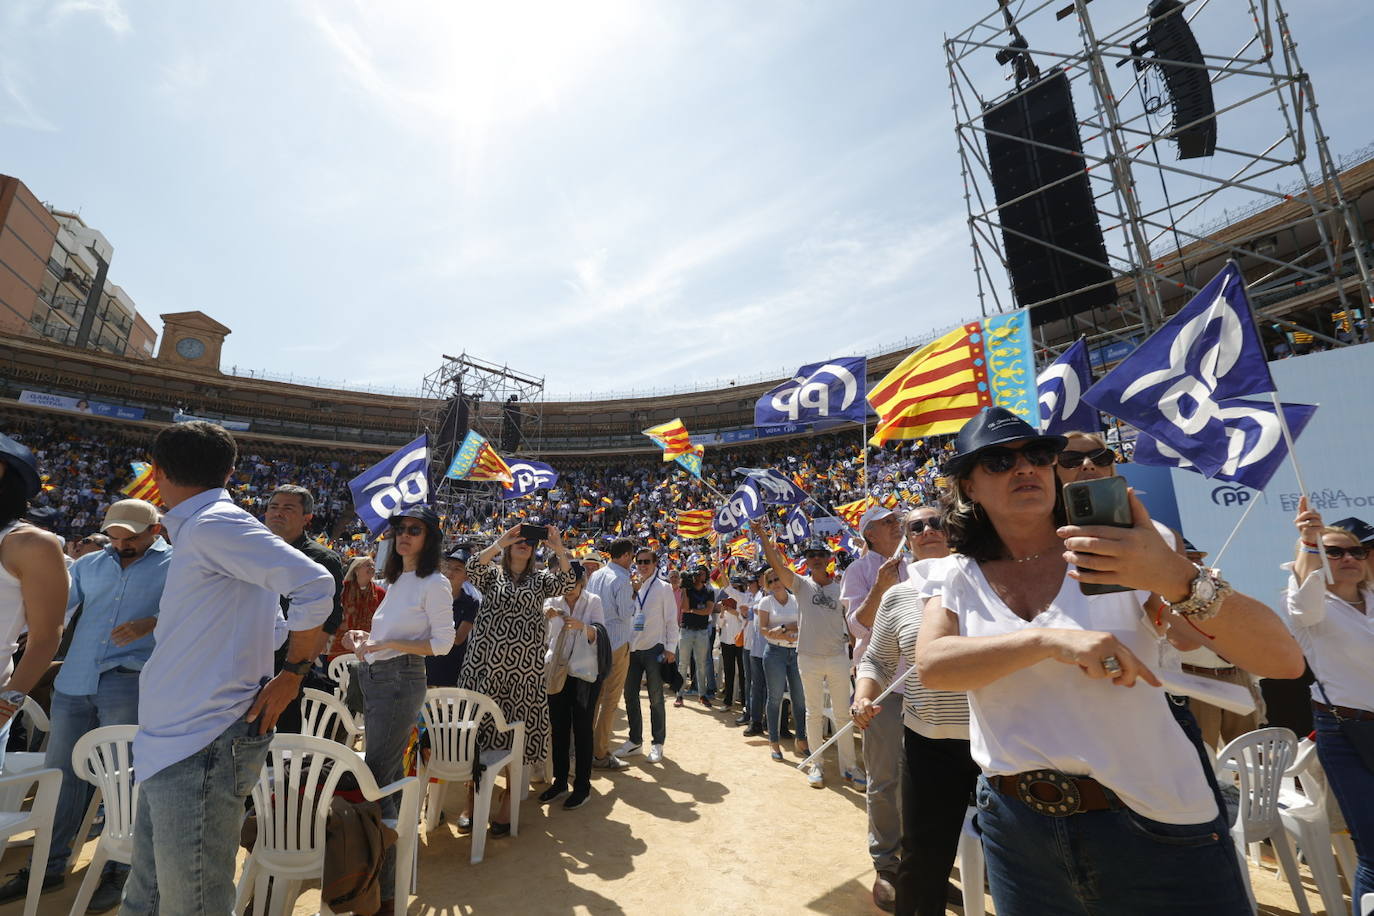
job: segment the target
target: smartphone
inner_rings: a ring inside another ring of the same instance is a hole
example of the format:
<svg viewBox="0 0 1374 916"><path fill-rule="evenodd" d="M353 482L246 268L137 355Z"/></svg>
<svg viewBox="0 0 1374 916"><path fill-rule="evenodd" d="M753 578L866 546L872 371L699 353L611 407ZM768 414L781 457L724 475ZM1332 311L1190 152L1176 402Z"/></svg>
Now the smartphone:
<svg viewBox="0 0 1374 916"><path fill-rule="evenodd" d="M522 539L534 545L547 539L548 535L548 526L536 525L522 524L520 528L520 535Z"/></svg>
<svg viewBox="0 0 1374 916"><path fill-rule="evenodd" d="M1070 524L1082 526L1099 525L1129 528L1133 524L1126 481L1124 477L1115 476L1104 478L1075 482L1065 485L1063 489L1067 517ZM1095 595L1134 590L1126 586L1085 583L1079 582L1081 592L1086 595Z"/></svg>

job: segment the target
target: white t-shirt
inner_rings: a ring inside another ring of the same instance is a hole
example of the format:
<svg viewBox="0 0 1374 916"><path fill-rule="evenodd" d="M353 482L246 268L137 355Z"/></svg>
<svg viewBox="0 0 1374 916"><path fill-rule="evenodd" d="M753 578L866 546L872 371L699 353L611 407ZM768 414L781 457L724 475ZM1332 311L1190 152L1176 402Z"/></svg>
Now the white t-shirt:
<svg viewBox="0 0 1374 916"><path fill-rule="evenodd" d="M758 606L759 613L768 613L768 628L798 624L800 617L798 600L789 593L785 604L779 603L770 591L761 600ZM782 647L796 648L796 641L778 637L762 630L762 622L760 621L761 632L768 643Z"/></svg>
<svg viewBox="0 0 1374 916"><path fill-rule="evenodd" d="M971 755L987 775L1011 775L1040 768L1093 778L1114 791L1131 809L1148 818L1170 824L1201 824L1215 819L1218 810L1195 749L1172 715L1164 692L1141 681L1129 689L1105 679L1089 679L1075 666L1047 659L969 692ZM1141 597L1133 591L1086 597L1068 575L1050 606L1028 623L1015 614L994 591L976 562L960 555L917 564L927 583L922 592L941 595L945 607L958 618L960 635L974 637L1000 635L1035 628L1077 629L1110 632L1143 660L1156 657L1157 640L1144 616Z"/></svg>
<svg viewBox="0 0 1374 916"><path fill-rule="evenodd" d="M733 587L722 588L722 600L716 604L720 611L720 622L718 628L720 645L735 645L737 639L743 632L747 624L745 618L748 612L748 604L751 599L749 595ZM721 603L726 599L733 600L736 604L736 613L732 614L724 610Z"/></svg>
<svg viewBox="0 0 1374 916"><path fill-rule="evenodd" d="M821 588L810 577L797 574L793 579L792 591L799 608L800 622L797 646L799 653L819 657L848 656L848 632L845 614L839 602L841 583L833 581Z"/></svg>
<svg viewBox="0 0 1374 916"><path fill-rule="evenodd" d="M1374 645L1374 616L1363 613L1326 589L1324 576L1320 568L1309 574L1300 587L1291 574L1293 563L1283 565L1290 571L1289 584L1283 595L1282 607L1285 620L1300 646L1315 676L1327 693L1324 699L1315 682L1310 689L1312 698L1319 702L1374 711L1374 666L1369 663ZM1374 612L1374 592L1366 588L1363 594L1367 611Z"/></svg>
<svg viewBox="0 0 1374 916"><path fill-rule="evenodd" d="M451 584L445 576L436 572L421 579L413 572L403 572L388 589L373 617L370 631L373 642L400 640L411 641L428 641L435 656L445 654L452 648L456 633L452 608L453 601ZM407 654L393 649L384 649L368 655L368 662L373 663Z"/></svg>

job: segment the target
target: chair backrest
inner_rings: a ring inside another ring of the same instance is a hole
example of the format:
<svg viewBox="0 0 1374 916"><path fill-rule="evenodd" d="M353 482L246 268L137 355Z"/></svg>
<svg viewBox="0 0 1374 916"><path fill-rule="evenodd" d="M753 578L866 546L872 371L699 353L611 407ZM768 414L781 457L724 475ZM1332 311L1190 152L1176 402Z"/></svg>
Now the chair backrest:
<svg viewBox="0 0 1374 916"><path fill-rule="evenodd" d="M303 688L300 707L301 723L301 734L338 741L339 732L343 732L346 743L351 743L359 733L352 715L341 700L329 693L312 688Z"/></svg>
<svg viewBox="0 0 1374 916"><path fill-rule="evenodd" d="M500 708L493 699L483 694L458 688L432 688L427 691L421 713L429 737L431 752L429 767L431 771L442 771L449 779L470 779L479 749L477 745L478 730L484 716L492 716L497 731L506 731L509 727Z"/></svg>
<svg viewBox="0 0 1374 916"><path fill-rule="evenodd" d="M375 781L355 752L333 741L305 735L280 733L273 738L266 762L251 793L257 822L254 853L324 855L327 815L336 785L344 773L350 773L375 795Z"/></svg>
<svg viewBox="0 0 1374 916"><path fill-rule="evenodd" d="M104 836L114 840L130 840L132 833L137 801L137 788L134 778L132 755L132 746L137 730L137 725L114 725L97 728L85 734L74 744L72 755L72 768L78 777L95 785L101 792L105 814Z"/></svg>
<svg viewBox="0 0 1374 916"><path fill-rule="evenodd" d="M1254 828L1261 836L1265 830L1281 829L1277 805L1283 777L1297 755L1297 737L1287 728L1270 727L1256 730L1236 738L1219 752L1217 767L1219 775L1227 771L1239 773L1240 807L1238 816L1242 825L1248 830Z"/></svg>
<svg viewBox="0 0 1374 916"><path fill-rule="evenodd" d="M19 714L27 719L28 730L26 750L35 752L44 751L51 731L51 724L48 716L44 711L39 703L31 697L26 696ZM41 733L41 738L35 742L34 737L35 732Z"/></svg>
<svg viewBox="0 0 1374 916"><path fill-rule="evenodd" d="M335 696L341 700L346 697L348 685L351 679L352 672L349 662L355 657L350 654L344 654L336 657L329 662L327 672L330 679L336 682L337 686Z"/></svg>

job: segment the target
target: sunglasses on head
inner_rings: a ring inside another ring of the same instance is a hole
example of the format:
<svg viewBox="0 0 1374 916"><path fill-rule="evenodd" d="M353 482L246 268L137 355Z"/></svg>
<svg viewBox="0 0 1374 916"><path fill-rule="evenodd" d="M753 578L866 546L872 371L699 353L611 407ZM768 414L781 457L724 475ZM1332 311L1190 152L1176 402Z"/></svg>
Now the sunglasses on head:
<svg viewBox="0 0 1374 916"><path fill-rule="evenodd" d="M1108 467L1114 463L1116 456L1110 448L1101 448L1090 451L1083 451L1067 450L1059 453L1057 460L1060 467L1066 469L1078 469L1086 459L1098 467Z"/></svg>
<svg viewBox="0 0 1374 916"><path fill-rule="evenodd" d="M399 535L420 536L425 532L425 527L421 524L408 525L404 524L396 524L392 526L394 531Z"/></svg>
<svg viewBox="0 0 1374 916"><path fill-rule="evenodd" d="M919 534L928 529L935 531L943 530L944 525L941 517L937 516L927 519L917 519L913 520L908 523L908 531L913 534Z"/></svg>
<svg viewBox="0 0 1374 916"><path fill-rule="evenodd" d="M986 472L996 474L1009 472L1017 466L1019 457L1023 456L1033 467L1046 467L1054 464L1058 449L1050 442L1034 442L1017 449L1000 446L992 446L984 449L977 454L977 461Z"/></svg>
<svg viewBox="0 0 1374 916"><path fill-rule="evenodd" d="M1368 549L1362 546L1347 547L1335 546L1325 546L1325 554L1331 559L1341 559L1348 556L1356 560L1364 560L1368 555Z"/></svg>

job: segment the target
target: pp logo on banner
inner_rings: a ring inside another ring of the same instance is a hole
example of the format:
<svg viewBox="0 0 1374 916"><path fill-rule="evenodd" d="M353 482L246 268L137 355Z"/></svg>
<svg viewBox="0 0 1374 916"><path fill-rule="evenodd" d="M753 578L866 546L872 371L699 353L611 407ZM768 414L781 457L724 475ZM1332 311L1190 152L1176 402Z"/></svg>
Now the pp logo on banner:
<svg viewBox="0 0 1374 916"><path fill-rule="evenodd" d="M399 476L383 475L365 485L364 494L373 513L379 518L388 519L405 506L426 502L428 495L428 477L427 473L428 451L426 444L407 453L396 462L395 467Z"/></svg>
<svg viewBox="0 0 1374 916"><path fill-rule="evenodd" d="M723 534L734 532L751 520L759 517L762 512L762 505L757 490L747 482L738 487L715 513L712 525L716 531Z"/></svg>
<svg viewBox="0 0 1374 916"><path fill-rule="evenodd" d="M535 461L521 461L509 463L512 474L512 484L504 490L503 497L510 498L528 495L541 488L551 488L556 485L559 478L558 473L548 464Z"/></svg>
<svg viewBox="0 0 1374 916"><path fill-rule="evenodd" d="M1211 499L1214 504L1225 507L1241 507L1248 503L1254 496L1254 491L1241 486L1218 486L1211 491Z"/></svg>
<svg viewBox="0 0 1374 916"><path fill-rule="evenodd" d="M757 403L755 410L755 426L764 426L802 420L847 419L862 422L866 415L865 390L866 357L847 357L820 364L801 366L794 378L767 392Z"/></svg>

